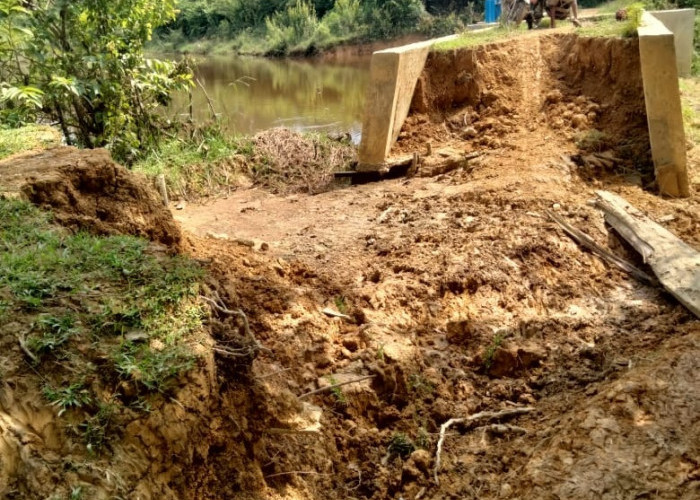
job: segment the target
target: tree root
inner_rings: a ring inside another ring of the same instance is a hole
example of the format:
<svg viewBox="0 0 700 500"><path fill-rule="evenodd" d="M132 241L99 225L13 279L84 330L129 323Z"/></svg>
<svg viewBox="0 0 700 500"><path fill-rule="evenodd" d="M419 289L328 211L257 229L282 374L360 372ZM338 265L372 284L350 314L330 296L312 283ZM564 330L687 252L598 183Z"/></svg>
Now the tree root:
<svg viewBox="0 0 700 500"><path fill-rule="evenodd" d="M440 430L439 438L437 446L434 473L435 484L440 485L438 475L441 465L441 454L446 432L453 424L467 424L476 422L482 420L500 420L513 417L534 411L535 409L531 407L522 407L505 410L493 412L494 411L487 411L474 414L465 418L453 418L442 424ZM514 432L522 434L528 432L523 428L514 426L498 424L480 427L480 428L487 429L499 434L504 434L508 432Z"/></svg>
<svg viewBox="0 0 700 500"><path fill-rule="evenodd" d="M242 319L245 335L250 341L250 346L234 349L217 344L213 347L213 351L219 354L230 357L245 357L260 351L271 351L259 342L251 331L248 319L246 315L240 308L231 310L226 307L216 291L213 291L215 299L200 294L200 298L208 303L215 310L223 314L237 316Z"/></svg>

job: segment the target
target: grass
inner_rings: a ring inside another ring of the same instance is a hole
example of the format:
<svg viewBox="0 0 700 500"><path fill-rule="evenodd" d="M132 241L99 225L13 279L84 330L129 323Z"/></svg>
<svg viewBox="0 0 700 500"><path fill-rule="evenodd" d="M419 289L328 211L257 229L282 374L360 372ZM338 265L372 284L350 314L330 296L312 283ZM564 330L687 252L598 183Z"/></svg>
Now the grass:
<svg viewBox="0 0 700 500"><path fill-rule="evenodd" d="M680 79L680 85L684 126L687 138L695 144L700 144L700 77L688 78Z"/></svg>
<svg viewBox="0 0 700 500"><path fill-rule="evenodd" d="M330 390L335 400L335 404L339 406L347 406L347 400L346 396L341 387L334 387ZM338 384L338 380L334 376L329 376L328 380L331 385L335 385Z"/></svg>
<svg viewBox="0 0 700 500"><path fill-rule="evenodd" d="M192 349L202 330L203 311L197 300L198 284L204 276L199 266L186 258L152 253L148 241L128 236L97 237L83 233L70 234L52 224L49 215L23 201L0 199L0 330L19 321L23 345L32 361L32 371L41 374L44 398L58 408L59 414L79 419L75 427L86 434L86 442L94 448L103 443L110 423L126 408L148 407L147 401L174 388L179 377L195 365L196 357Z"/></svg>
<svg viewBox="0 0 700 500"><path fill-rule="evenodd" d="M61 145L61 136L59 132L52 127L45 125L29 125L18 128L6 129L0 128L0 160L17 153L31 150L44 149L53 146Z"/></svg>
<svg viewBox="0 0 700 500"><path fill-rule="evenodd" d="M175 138L163 143L160 151L153 151L133 165L133 170L152 177L164 174L169 190L186 199L196 198L213 194L235 183L236 178L241 176L240 167L236 162L236 158L242 160L252 154L252 145L249 139L230 137L216 126L193 131L186 139Z"/></svg>
<svg viewBox="0 0 700 500"><path fill-rule="evenodd" d="M491 368L496 351L499 349L505 339L505 335L498 334L494 336L494 337L492 342L487 349L485 353L483 362L485 370L487 371Z"/></svg>
<svg viewBox="0 0 700 500"><path fill-rule="evenodd" d="M523 23L517 28L506 26L502 26L463 33L456 39L438 43L433 46L432 50L440 52L472 47L485 44L503 41L517 37L527 32L527 26Z"/></svg>
<svg viewBox="0 0 700 500"><path fill-rule="evenodd" d="M404 459L411 455L416 450L416 446L408 436L404 433L396 432L392 436L388 445L387 450L390 455L397 455Z"/></svg>

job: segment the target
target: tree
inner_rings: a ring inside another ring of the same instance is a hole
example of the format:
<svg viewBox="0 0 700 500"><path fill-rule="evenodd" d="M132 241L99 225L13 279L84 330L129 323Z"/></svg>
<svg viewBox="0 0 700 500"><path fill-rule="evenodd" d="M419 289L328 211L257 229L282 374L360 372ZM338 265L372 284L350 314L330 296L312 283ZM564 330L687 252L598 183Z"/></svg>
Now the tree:
<svg viewBox="0 0 700 500"><path fill-rule="evenodd" d="M3 82L0 91L0 122L17 123L22 114L30 120L42 115L58 123L68 142L87 147L109 147L117 158L127 162L136 157L142 149L157 145L162 126L156 107L168 102L171 92L191 85L192 76L186 65L145 58L143 48L155 28L175 18L175 0L44 0L37 2L14 0L0 0L0 76Z"/></svg>

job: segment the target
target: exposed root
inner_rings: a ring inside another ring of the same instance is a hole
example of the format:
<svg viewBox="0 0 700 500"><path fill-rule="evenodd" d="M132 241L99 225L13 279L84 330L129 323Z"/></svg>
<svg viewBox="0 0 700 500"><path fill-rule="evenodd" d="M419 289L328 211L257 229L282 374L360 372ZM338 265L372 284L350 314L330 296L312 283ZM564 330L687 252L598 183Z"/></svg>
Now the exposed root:
<svg viewBox="0 0 700 500"><path fill-rule="evenodd" d="M248 319L246 315L240 308L233 310L228 309L215 291L214 294L217 300L201 295L200 298L207 302L214 309L224 314L236 316L242 319L246 337L251 341L251 345L246 347L234 349L218 345L213 348L214 352L231 357L245 357L262 350L266 351L270 351L257 340L250 328Z"/></svg>
<svg viewBox="0 0 700 500"><path fill-rule="evenodd" d="M26 343L26 341L23 335L18 337L18 341L21 349L35 364L39 364L39 359L32 352L28 347Z"/></svg>
<svg viewBox="0 0 700 500"><path fill-rule="evenodd" d="M467 424L483 420L500 420L513 417L534 411L535 409L531 407L522 407L494 412L488 411L478 413L465 418L453 418L441 425L438 443L437 445L435 466L434 471L434 478L437 485L439 485L438 473L441 466L441 455L445 437L447 431L453 424ZM493 425L491 426L484 426L485 429L489 429L501 434L512 431L523 434L527 432L524 428L506 425Z"/></svg>

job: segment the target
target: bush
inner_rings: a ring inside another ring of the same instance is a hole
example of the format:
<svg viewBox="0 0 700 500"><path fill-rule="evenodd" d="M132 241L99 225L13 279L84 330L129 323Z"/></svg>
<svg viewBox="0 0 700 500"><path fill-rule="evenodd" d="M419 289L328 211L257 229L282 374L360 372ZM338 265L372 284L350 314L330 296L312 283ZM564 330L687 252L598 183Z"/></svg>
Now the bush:
<svg viewBox="0 0 700 500"><path fill-rule="evenodd" d="M267 36L266 36L271 52L283 53L305 41L310 40L314 35L318 27L318 21L314 7L303 0L296 0L296 3L285 10L277 12L266 19Z"/></svg>
<svg viewBox="0 0 700 500"><path fill-rule="evenodd" d="M335 37L340 38L347 38L362 32L361 9L359 0L337 0L333 9L326 14L322 21L322 26L328 29L329 33Z"/></svg>
<svg viewBox="0 0 700 500"><path fill-rule="evenodd" d="M420 28L420 32L433 37L449 35L458 33L464 31L465 26L461 18L453 13L443 17L426 17L421 23Z"/></svg>

